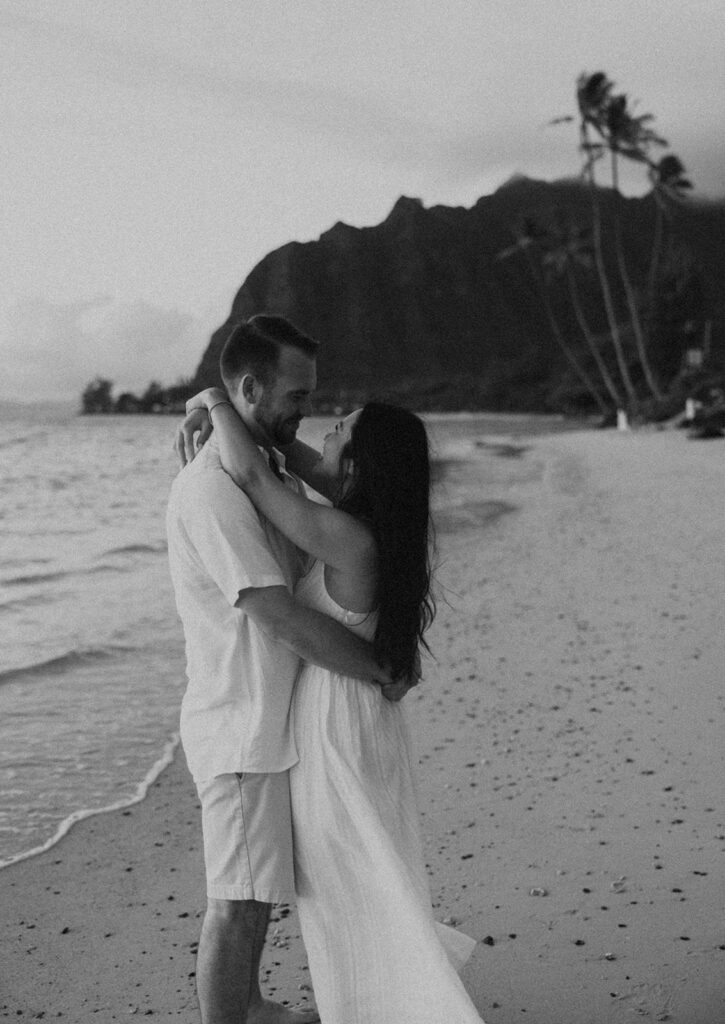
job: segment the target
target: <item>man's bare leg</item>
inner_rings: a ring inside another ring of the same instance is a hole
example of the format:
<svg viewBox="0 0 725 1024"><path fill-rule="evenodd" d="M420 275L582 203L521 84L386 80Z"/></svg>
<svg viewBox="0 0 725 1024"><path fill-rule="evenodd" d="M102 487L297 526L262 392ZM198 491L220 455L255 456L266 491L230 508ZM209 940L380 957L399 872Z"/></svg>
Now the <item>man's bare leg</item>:
<svg viewBox="0 0 725 1024"><path fill-rule="evenodd" d="M202 1024L245 1024L250 991L254 957L254 946L260 916L267 920L270 906L254 901L219 900L209 898L202 928L197 959L197 988Z"/></svg>
<svg viewBox="0 0 725 1024"><path fill-rule="evenodd" d="M197 963L197 988L202 1024L313 1024L320 1019L316 1013L295 1013L280 1005L263 1000L259 987L259 967L271 908L270 904L253 901L233 901L209 899L199 944Z"/></svg>

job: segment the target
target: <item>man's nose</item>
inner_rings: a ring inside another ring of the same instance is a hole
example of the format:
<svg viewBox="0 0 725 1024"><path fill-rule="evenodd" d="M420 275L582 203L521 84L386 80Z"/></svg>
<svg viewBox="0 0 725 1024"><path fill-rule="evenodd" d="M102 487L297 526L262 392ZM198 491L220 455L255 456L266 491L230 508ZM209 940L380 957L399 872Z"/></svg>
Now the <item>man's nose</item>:
<svg viewBox="0 0 725 1024"><path fill-rule="evenodd" d="M301 416L306 417L312 416L313 411L311 399L308 395L308 397L304 398L301 404L300 408L300 412Z"/></svg>

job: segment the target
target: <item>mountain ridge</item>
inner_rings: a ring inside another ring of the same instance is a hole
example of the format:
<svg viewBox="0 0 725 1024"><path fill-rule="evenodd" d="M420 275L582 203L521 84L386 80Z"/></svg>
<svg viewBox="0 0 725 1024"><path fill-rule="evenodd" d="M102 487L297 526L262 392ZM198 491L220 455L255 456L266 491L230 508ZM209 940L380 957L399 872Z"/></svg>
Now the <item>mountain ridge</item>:
<svg viewBox="0 0 725 1024"><path fill-rule="evenodd" d="M587 403L552 333L541 298L523 259L500 260L500 252L511 247L523 220L562 217L583 224L591 220L591 191L582 183L568 179L548 183L516 175L490 195L480 197L472 207L436 205L426 208L420 199L401 195L380 224L355 228L340 220L311 242L291 241L267 254L249 273L235 296L228 319L214 332L197 368L196 384L219 384L218 357L232 323L262 312L284 315L321 342L318 369L321 402L353 405L374 395L425 408L477 408L543 411ZM701 293L700 309L691 311L698 323L710 320L713 351L721 355L725 330L725 289L717 269L725 258L725 205L688 202L674 208L669 227L678 245L692 254ZM629 199L607 188L598 190L605 238L612 239L614 212L619 215L627 260L637 281L644 281L655 228L656 204L651 194ZM676 345L672 338L652 357L661 376L672 376L689 340L684 333ZM576 323L561 294L556 294L556 314L574 347L583 350ZM600 335L606 327L594 286L583 289L587 312ZM623 309L622 295L615 290L615 299Z"/></svg>

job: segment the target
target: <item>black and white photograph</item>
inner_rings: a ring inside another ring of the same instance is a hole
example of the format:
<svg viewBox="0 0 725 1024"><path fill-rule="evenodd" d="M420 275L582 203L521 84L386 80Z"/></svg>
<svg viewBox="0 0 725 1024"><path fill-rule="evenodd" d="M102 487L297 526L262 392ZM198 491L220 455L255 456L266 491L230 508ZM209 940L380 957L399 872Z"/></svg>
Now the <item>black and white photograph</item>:
<svg viewBox="0 0 725 1024"><path fill-rule="evenodd" d="M725 1024L725 6L717 0L577 4L569 0L358 0L0 0L0 254L0 1020L103 1024L137 1019L200 1024Z"/></svg>

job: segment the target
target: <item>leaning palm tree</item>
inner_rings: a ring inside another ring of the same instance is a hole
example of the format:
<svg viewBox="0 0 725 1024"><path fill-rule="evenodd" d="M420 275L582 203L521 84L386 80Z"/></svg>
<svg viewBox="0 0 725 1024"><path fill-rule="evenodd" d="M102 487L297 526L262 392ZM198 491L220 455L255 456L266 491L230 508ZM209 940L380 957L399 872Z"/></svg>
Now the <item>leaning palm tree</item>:
<svg viewBox="0 0 725 1024"><path fill-rule="evenodd" d="M635 116L630 108L627 94L612 95L611 89L595 123L597 129L610 155L612 185L615 191L620 194L619 173L619 158L623 157L650 166L650 151L653 146L663 146L667 143L653 131L651 124L654 115L646 114ZM620 219L615 209L614 220L614 250L639 360L646 383L652 395L658 399L663 398L648 358L639 302L628 270L622 238Z"/></svg>
<svg viewBox="0 0 725 1024"><path fill-rule="evenodd" d="M539 233L542 266L547 277L554 276L565 280L569 297L578 325L607 392L616 408L622 408L622 398L600 350L598 340L587 318L578 283L577 271L591 271L593 262L589 232L569 221L560 221L553 228Z"/></svg>
<svg viewBox="0 0 725 1024"><path fill-rule="evenodd" d="M595 167L597 161L603 157L606 151L602 129L614 85L602 71L590 75L586 73L581 74L577 81L577 102L579 113L580 150L583 156L582 174L589 187L592 209L592 231L594 260L617 364L630 411L634 411L637 406L637 394L631 377L625 352L603 250L601 210L596 186Z"/></svg>
<svg viewBox="0 0 725 1024"><path fill-rule="evenodd" d="M647 167L657 207L654 236L649 264L641 290L646 301L637 293L626 260L620 219L615 206L613 213L613 252L627 310L638 361L648 390L656 398L662 398L662 394L650 363L651 338L653 331L656 290L664 236L664 223L675 202L680 201L691 186L677 157L670 154L657 161L652 157L653 149L667 144L652 128L653 114L634 114L626 94L616 93L614 84L603 71L582 74L577 79L579 146L582 157L582 176L589 186L592 212L592 250L611 339L622 384L630 410L636 409L637 399L623 342L623 331L619 323L607 264L604 259L601 203L601 195L596 186L595 166L605 155L609 155L613 190L620 195L619 166L621 159L632 160ZM569 115L552 120L552 124L571 122L576 118Z"/></svg>
<svg viewBox="0 0 725 1024"><path fill-rule="evenodd" d="M519 255L524 257L538 296L542 303L554 339L572 369L586 390L591 396L603 416L607 416L609 412L607 405L599 390L574 350L567 342L555 314L551 300L541 262L536 254L543 237L541 229L530 219L526 219L521 226L514 234L515 243L498 253L497 260L504 260Z"/></svg>

